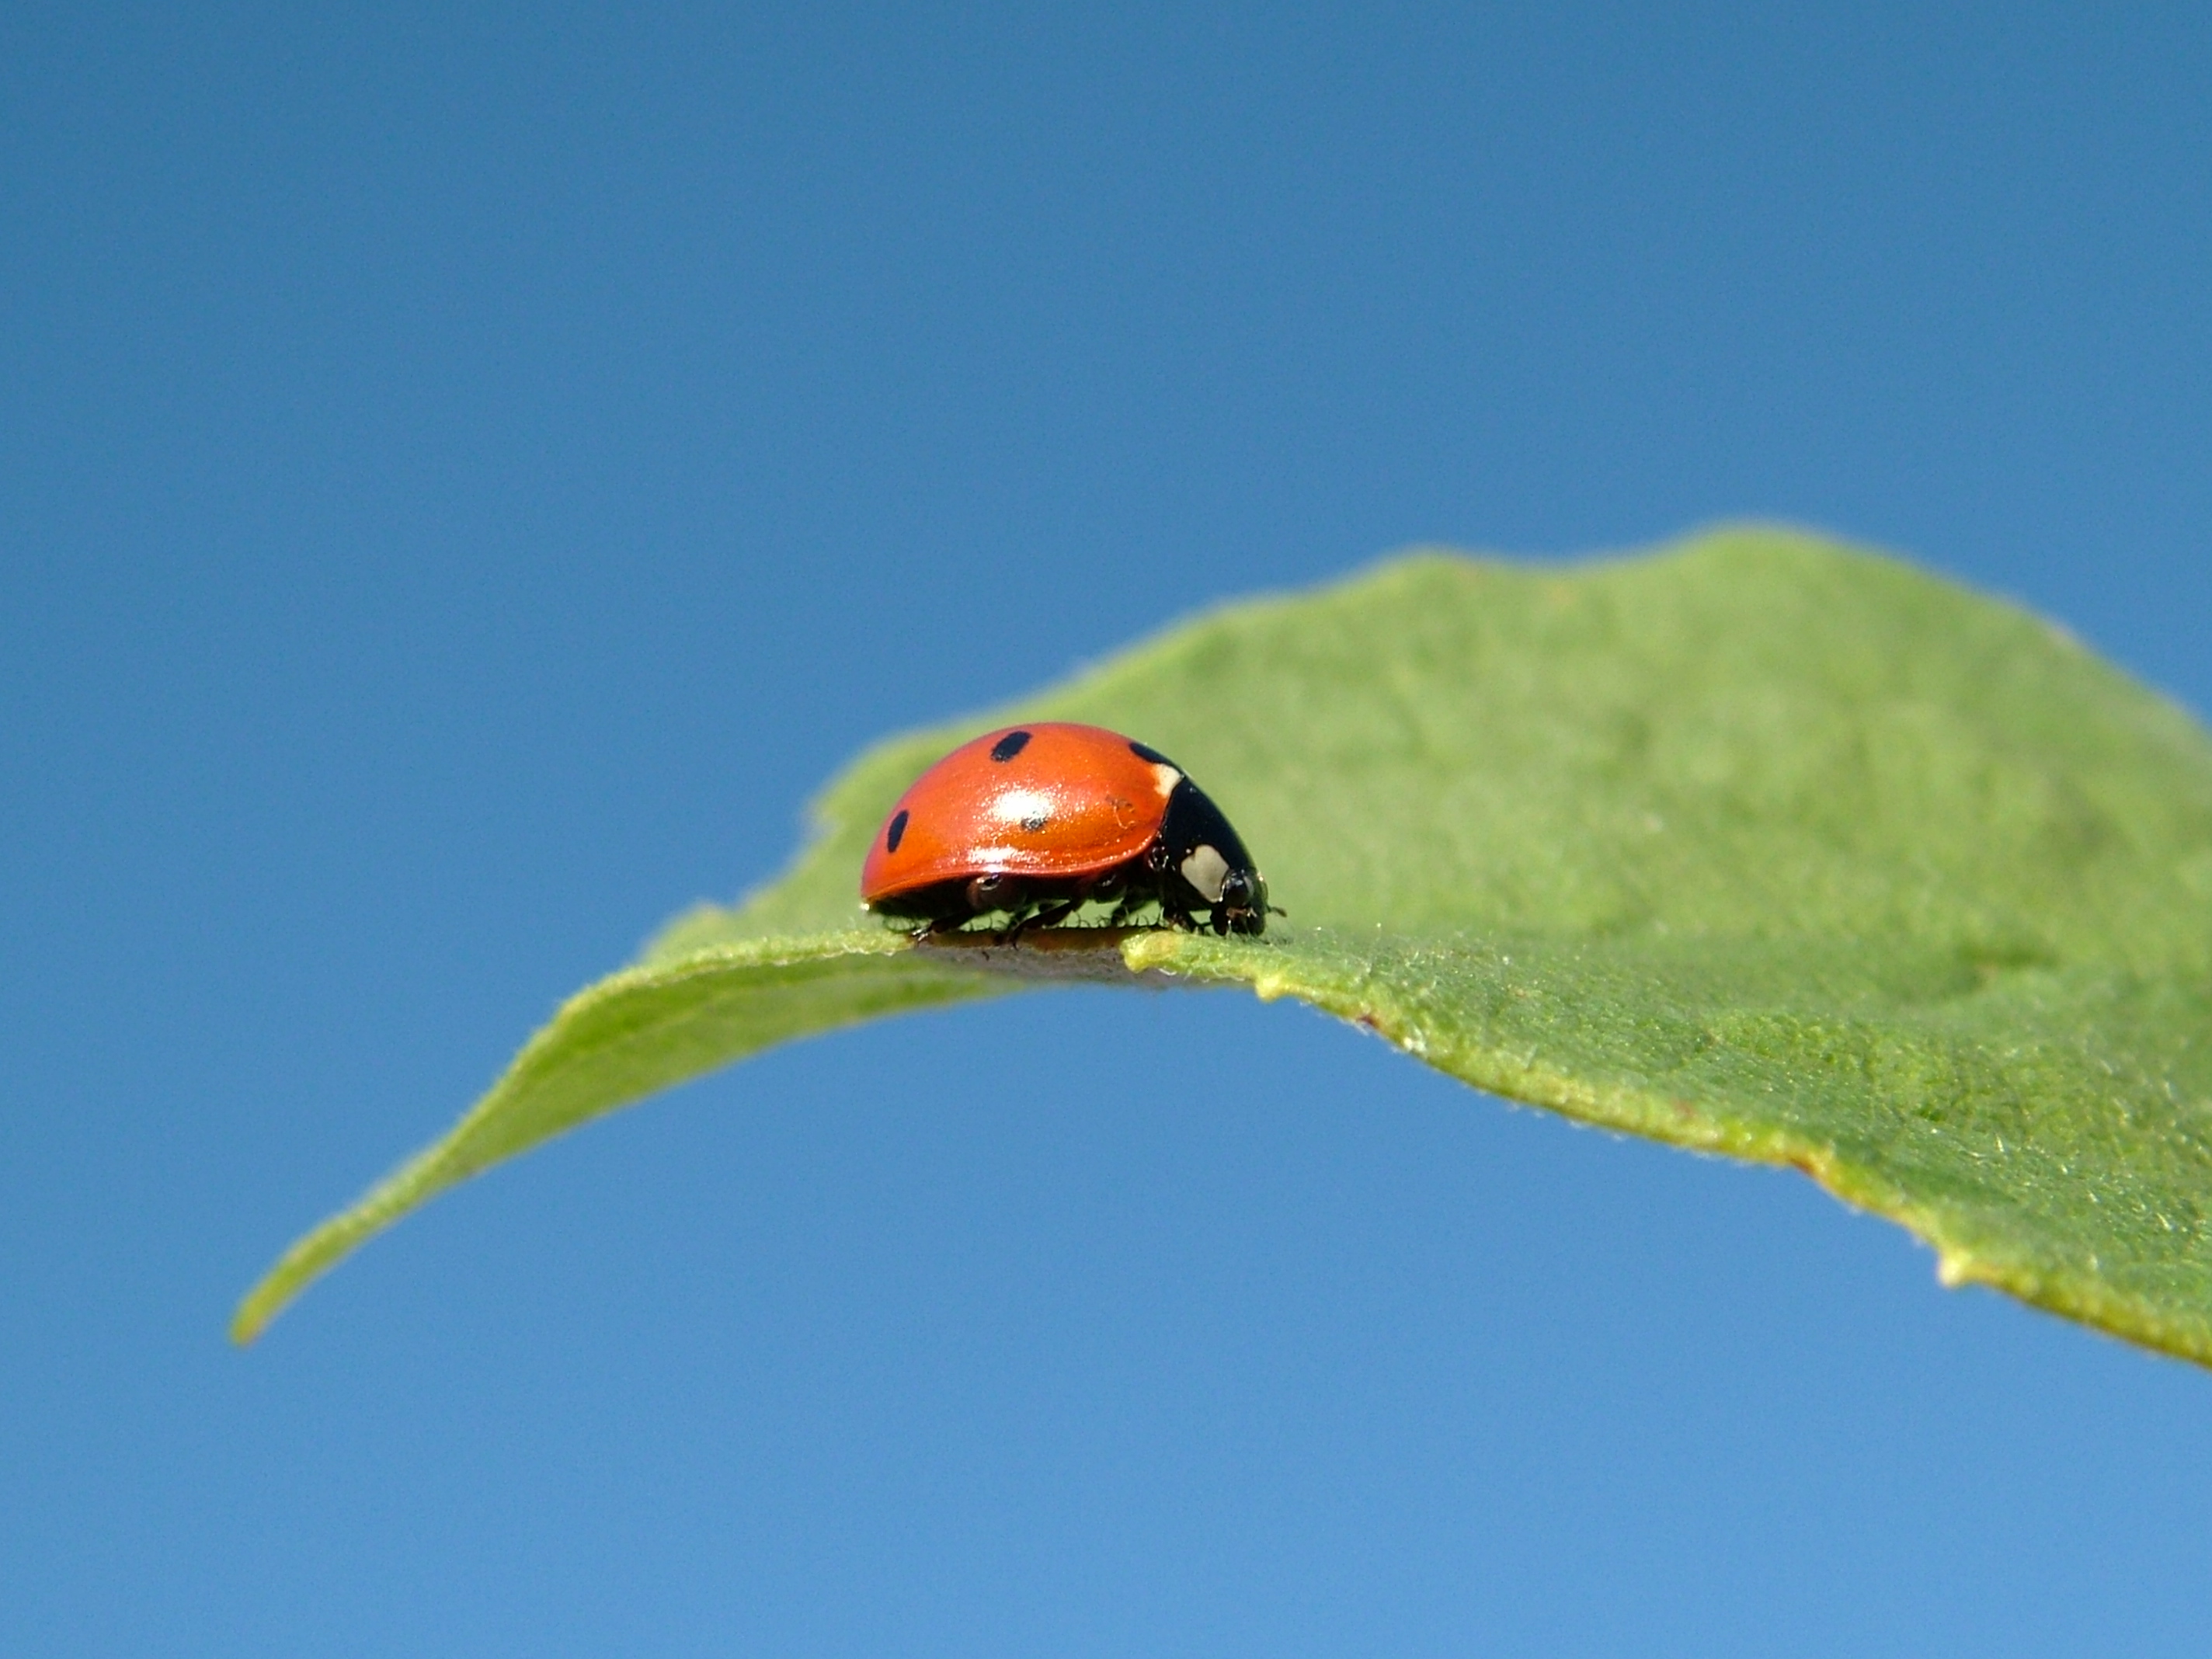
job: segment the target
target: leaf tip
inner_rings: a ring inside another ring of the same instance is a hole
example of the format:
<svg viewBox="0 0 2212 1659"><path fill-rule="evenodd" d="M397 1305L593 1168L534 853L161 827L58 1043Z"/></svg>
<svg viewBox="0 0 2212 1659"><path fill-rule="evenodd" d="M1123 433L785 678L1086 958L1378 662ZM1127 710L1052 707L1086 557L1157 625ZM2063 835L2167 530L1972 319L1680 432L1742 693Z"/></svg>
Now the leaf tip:
<svg viewBox="0 0 2212 1659"><path fill-rule="evenodd" d="M252 1346L283 1306L283 1298L273 1292L266 1279L246 1294L234 1311L228 1328L228 1340L235 1346L242 1349Z"/></svg>
<svg viewBox="0 0 2212 1659"><path fill-rule="evenodd" d="M365 1226L360 1219L368 1203L325 1222L298 1240L243 1297L234 1310L228 1330L231 1341L241 1347L252 1346L276 1318L308 1286L369 1234L390 1222L388 1214Z"/></svg>

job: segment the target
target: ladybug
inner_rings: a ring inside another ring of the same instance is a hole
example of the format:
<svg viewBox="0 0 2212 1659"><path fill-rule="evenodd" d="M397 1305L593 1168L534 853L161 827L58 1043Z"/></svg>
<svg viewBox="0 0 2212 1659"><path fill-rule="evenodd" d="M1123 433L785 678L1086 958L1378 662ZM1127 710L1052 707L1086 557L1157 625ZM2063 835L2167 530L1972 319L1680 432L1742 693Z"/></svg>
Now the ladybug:
<svg viewBox="0 0 2212 1659"><path fill-rule="evenodd" d="M1061 922L1088 902L1114 902L1108 925L1121 925L1147 902L1158 902L1164 924L1195 929L1200 910L1215 933L1261 934L1269 908L1266 884L1241 839L1218 807L1178 766L1154 749L1104 728L1075 723L1044 722L992 731L952 750L925 772L900 798L871 844L860 874L860 896L871 911L915 924L917 936L951 930L978 915L1001 911L1012 916L1007 933Z"/></svg>

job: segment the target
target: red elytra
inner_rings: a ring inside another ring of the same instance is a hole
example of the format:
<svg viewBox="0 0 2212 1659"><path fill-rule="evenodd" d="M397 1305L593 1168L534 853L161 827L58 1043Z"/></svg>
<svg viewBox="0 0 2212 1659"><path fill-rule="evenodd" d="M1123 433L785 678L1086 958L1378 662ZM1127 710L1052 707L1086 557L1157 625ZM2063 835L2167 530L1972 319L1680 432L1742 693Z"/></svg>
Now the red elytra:
<svg viewBox="0 0 2212 1659"><path fill-rule="evenodd" d="M877 913L942 930L991 911L1008 914L1013 931L1062 921L1086 902L1114 900L1116 923L1152 901L1169 924L1194 927L1201 909L1216 932L1261 933L1267 909L1265 884L1232 826L1180 768L1150 747L1104 728L1067 722L1041 722L990 732L956 749L928 769L898 800L872 842L861 872L861 897Z"/></svg>

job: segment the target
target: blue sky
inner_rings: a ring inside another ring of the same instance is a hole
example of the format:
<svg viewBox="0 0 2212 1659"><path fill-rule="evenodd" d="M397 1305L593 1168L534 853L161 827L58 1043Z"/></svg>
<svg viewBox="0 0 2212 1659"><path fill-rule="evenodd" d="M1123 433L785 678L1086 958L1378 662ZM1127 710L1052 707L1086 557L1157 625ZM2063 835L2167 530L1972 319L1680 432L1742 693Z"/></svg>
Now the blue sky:
<svg viewBox="0 0 2212 1659"><path fill-rule="evenodd" d="M1784 517L1877 543L2036 606L2199 711L2211 706L2212 22L2197 9L1794 8L1055 10L20 7L0 25L0 1650L37 1654L2194 1653L2212 1612L2212 1380L1979 1293L1939 1291L1927 1253L1799 1181L1615 1140L1479 1097L1305 1011L1237 999L1066 993L895 1023L777 1053L566 1140L445 1200L351 1261L245 1355L221 1340L229 1303L289 1237L447 1122L552 1006L695 896L736 893L779 866L811 789L872 736L1002 700L1224 596L1318 581L1419 541L1553 556L1644 544L1725 516Z"/></svg>

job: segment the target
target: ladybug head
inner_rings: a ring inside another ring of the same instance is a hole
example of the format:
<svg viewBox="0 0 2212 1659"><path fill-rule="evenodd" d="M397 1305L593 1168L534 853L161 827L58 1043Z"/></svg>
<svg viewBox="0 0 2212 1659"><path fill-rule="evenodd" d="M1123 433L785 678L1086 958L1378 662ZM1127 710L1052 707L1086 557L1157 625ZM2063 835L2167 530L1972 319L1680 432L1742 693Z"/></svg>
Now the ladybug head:
<svg viewBox="0 0 2212 1659"><path fill-rule="evenodd" d="M1219 897L1212 908L1212 927L1217 933L1233 933L1258 936L1264 932L1268 908L1267 884L1257 869L1233 868L1222 879Z"/></svg>

